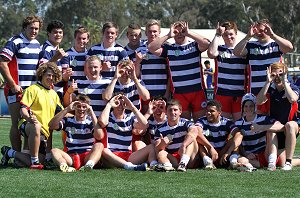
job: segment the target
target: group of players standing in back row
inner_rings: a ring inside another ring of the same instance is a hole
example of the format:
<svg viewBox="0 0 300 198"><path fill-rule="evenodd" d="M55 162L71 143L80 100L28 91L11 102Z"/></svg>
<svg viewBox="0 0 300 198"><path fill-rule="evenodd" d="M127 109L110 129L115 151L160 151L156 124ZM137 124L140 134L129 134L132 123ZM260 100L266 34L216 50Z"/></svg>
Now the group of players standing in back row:
<svg viewBox="0 0 300 198"><path fill-rule="evenodd" d="M80 169L85 171L101 167L117 167L129 170L185 171L189 168L203 167L210 170L219 167L236 169L249 172L264 167L273 172L278 165L284 170L291 170L293 166L300 166L300 159L293 159L298 131L297 116L299 89L287 80L287 66L280 62L282 54L292 51L293 47L290 42L274 33L268 20L262 20L250 25L248 34L237 44L237 26L234 22L228 21L217 25L215 37L211 41L189 30L188 22L180 21L171 24L168 35L160 36L160 22L152 19L147 22L145 32L147 40L141 40L141 27L135 23L129 24L127 31L128 43L124 48L116 43L118 28L116 24L107 21L102 28L102 42L87 49L90 35L87 29L83 27L77 28L74 33L74 46L65 51L60 47L64 32L64 24L58 20L51 21L47 26L48 39L41 47L36 38L42 26L42 20L36 16L30 16L24 19L22 33L11 38L0 52L0 70L6 81L5 93L12 122L10 133L11 147L3 145L1 164L5 167L9 162L10 158L14 158L13 165L17 167L29 167L33 169L50 169L54 166L65 172L73 172ZM203 71L201 65L201 53L207 50L209 58L215 59L215 100L207 101L203 84ZM63 149L52 148L52 130L62 130ZM175 44L166 43L169 38L174 38ZM220 46L221 37L225 44Z"/></svg>

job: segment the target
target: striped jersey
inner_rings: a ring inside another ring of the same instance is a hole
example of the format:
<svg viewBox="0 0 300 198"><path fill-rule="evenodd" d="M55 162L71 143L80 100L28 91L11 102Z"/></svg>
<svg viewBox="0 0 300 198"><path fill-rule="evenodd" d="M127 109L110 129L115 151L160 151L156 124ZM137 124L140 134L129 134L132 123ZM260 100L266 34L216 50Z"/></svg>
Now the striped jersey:
<svg viewBox="0 0 300 198"><path fill-rule="evenodd" d="M51 44L49 40L48 40L42 45L40 54L39 55L39 65L40 65L47 62L55 55L57 48ZM64 80L63 82L63 80L54 85L54 89L58 94L60 97L61 99L63 95ZM60 71L62 71L61 63L59 59L56 63Z"/></svg>
<svg viewBox="0 0 300 198"><path fill-rule="evenodd" d="M68 56L62 58L61 61L60 60L62 66L67 65L67 67L72 68L73 74L70 78L69 82L70 81L71 83L74 78L75 82L77 80L82 80L86 79L84 72L84 65L87 53L87 49L86 48L84 52L78 52L72 47L65 52L68 53Z"/></svg>
<svg viewBox="0 0 300 198"><path fill-rule="evenodd" d="M235 124L240 130L242 133L243 137L242 144L241 144L246 153L253 153L255 154L264 152L266 147L266 135L267 131L255 131L254 133L250 128L253 122L259 125L269 125L275 123L275 120L267 116L257 114L254 120L249 122L244 118L242 118L236 121Z"/></svg>
<svg viewBox="0 0 300 198"><path fill-rule="evenodd" d="M158 128L160 128L167 120L167 116L166 119L162 122L158 122L154 119L153 115L151 115L148 120L148 123L149 125L147 129L147 133L149 133L151 138L151 143L154 143L154 137Z"/></svg>
<svg viewBox="0 0 300 198"><path fill-rule="evenodd" d="M145 54L145 58L142 60L141 65L141 78L145 84L146 89L149 91L151 97L158 96L158 95L163 96L164 96L165 92L166 92L168 79L167 70L167 60L164 58L155 55L150 52L147 48L148 42L145 42L144 44L139 47L136 51Z"/></svg>
<svg viewBox="0 0 300 198"><path fill-rule="evenodd" d="M135 118L135 117L134 113L126 114L124 114L124 118L122 119L118 119L114 116L113 112L111 112L109 118L109 122L107 126L106 125L107 139L107 148L114 152L115 151L121 151L125 152L133 150L132 149L131 142L132 144L132 133L133 125Z"/></svg>
<svg viewBox="0 0 300 198"><path fill-rule="evenodd" d="M124 48L125 52L126 51L128 58L134 62L136 59L135 54L135 50L131 49L128 45L128 43Z"/></svg>
<svg viewBox="0 0 300 198"><path fill-rule="evenodd" d="M184 118L180 118L178 123L174 126L169 126L167 121L163 124L156 130L155 137L154 136L155 141L159 139L160 138L160 134L164 137L170 134L172 137L173 138L171 143L166 147L166 151L172 154L173 153L177 152L182 144L188 131L188 130L193 124L192 122Z"/></svg>
<svg viewBox="0 0 300 198"><path fill-rule="evenodd" d="M115 93L122 92L135 106L139 111L141 108L141 103L140 98L136 84L131 79L130 82L128 84L124 85L121 84L119 80L117 80L117 81L114 88L113 93ZM145 85L143 81L139 80L140 84L145 87ZM127 110L126 112L128 113Z"/></svg>
<svg viewBox="0 0 300 198"><path fill-rule="evenodd" d="M233 48L228 47L224 45L220 45L218 48L219 55L216 57L215 78L214 77L216 88L216 93L217 95L228 96L234 96L239 97L244 95L245 91L245 72L247 64L247 62L246 58L244 58L238 57L233 54Z"/></svg>
<svg viewBox="0 0 300 198"><path fill-rule="evenodd" d="M222 150L225 146L229 137L230 133L236 128L233 122L225 117L221 116L219 122L217 123L209 123L206 117L199 118L196 122L195 125L201 127L203 130L203 134L215 149L220 150Z"/></svg>
<svg viewBox="0 0 300 198"><path fill-rule="evenodd" d="M88 80L86 77L85 80L77 80L78 92L78 93L82 93L86 95L91 99L90 104L92 107L97 117L100 116L106 105L106 101L102 99L102 94L110 82L110 79L105 78L101 78L98 80Z"/></svg>
<svg viewBox="0 0 300 198"><path fill-rule="evenodd" d="M36 83L36 70L39 58L40 46L39 42L35 39L30 41L25 37L23 33L22 33L9 39L1 51L0 56L4 58L9 60L8 66L11 75L16 84L20 86L24 89L33 84ZM8 87L8 83L6 86Z"/></svg>
<svg viewBox="0 0 300 198"><path fill-rule="evenodd" d="M269 86L268 92L270 95L270 117L271 117L279 121L283 124L285 124L289 121L293 120L295 121L297 120L297 116L298 104L296 101L294 103L290 103L285 94L285 89L281 91L277 90L274 83L271 83L270 88ZM290 84L292 90L299 96L299 89L296 85L292 84Z"/></svg>
<svg viewBox="0 0 300 198"><path fill-rule="evenodd" d="M104 48L103 43L95 45L94 46L90 48L87 54L89 56L93 55L97 55L103 62L108 61L111 63L111 69L108 71L102 71L101 74L103 77L112 78L114 78L113 77L115 73L116 67L119 62L120 61L128 59L127 53L121 45L115 43L113 47L108 48Z"/></svg>
<svg viewBox="0 0 300 198"><path fill-rule="evenodd" d="M78 154L86 152L91 150L93 145L95 141L93 134L93 130L94 128L92 120L88 119L87 119L83 121L76 121L76 119L73 115L73 117L64 117L62 121L61 120L62 125L62 129L66 134L66 141L67 153L78 153Z"/></svg>
<svg viewBox="0 0 300 198"><path fill-rule="evenodd" d="M280 62L282 53L279 48L279 46L274 40L270 40L272 41L265 43L261 43L257 41L249 41L246 46L247 52L248 50L247 58L249 61L250 68L249 75L250 77L249 82L249 86L251 93L257 95L261 89L264 85L266 80L266 73L267 67L269 67L272 63L276 62Z"/></svg>
<svg viewBox="0 0 300 198"><path fill-rule="evenodd" d="M203 89L201 81L201 77L200 56L201 52L198 47L198 43L189 41L188 43L181 45L174 44L170 45L163 45L162 50L161 57L168 58L170 71L171 73L171 78L175 93L179 94L188 93L199 91Z"/></svg>

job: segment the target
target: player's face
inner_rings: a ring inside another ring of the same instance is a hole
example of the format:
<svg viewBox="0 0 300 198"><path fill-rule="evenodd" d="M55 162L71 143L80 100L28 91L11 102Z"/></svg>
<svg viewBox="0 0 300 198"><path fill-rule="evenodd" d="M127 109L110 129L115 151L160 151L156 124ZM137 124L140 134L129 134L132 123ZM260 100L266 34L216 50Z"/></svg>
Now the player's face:
<svg viewBox="0 0 300 198"><path fill-rule="evenodd" d="M44 87L49 88L53 83L54 78L55 76L54 72L50 69L48 69L44 74L42 77L42 82L41 82Z"/></svg>
<svg viewBox="0 0 300 198"><path fill-rule="evenodd" d="M175 34L174 38L175 42L175 43L180 45L185 43L186 38L182 33L182 27L179 25L174 28L174 29L178 31L178 34Z"/></svg>
<svg viewBox="0 0 300 198"><path fill-rule="evenodd" d="M230 30L226 30L222 36L225 44L230 47L234 46L236 41L236 34L234 30L235 29L228 29Z"/></svg>
<svg viewBox="0 0 300 198"><path fill-rule="evenodd" d="M63 37L63 30L59 28L54 28L56 29L51 29L53 30L49 33L48 34L48 38L51 43L55 45L59 45L62 41Z"/></svg>
<svg viewBox="0 0 300 198"><path fill-rule="evenodd" d="M255 31L253 32L255 32L255 36L259 41L264 42L268 37L267 33L266 35L265 32L265 26L261 24L257 24L255 27Z"/></svg>
<svg viewBox="0 0 300 198"><path fill-rule="evenodd" d="M99 79L100 75L101 68L101 64L98 60L94 60L89 62L86 64L86 76L87 76L89 80L95 80Z"/></svg>
<svg viewBox="0 0 300 198"><path fill-rule="evenodd" d="M218 123L219 121L219 120L221 113L222 112L218 111L216 106L207 106L206 111L206 117L208 121L208 122L213 123Z"/></svg>
<svg viewBox="0 0 300 198"><path fill-rule="evenodd" d="M141 37L141 30L139 29L134 29L128 28L127 33L127 37L128 39L130 44L134 46L139 46Z"/></svg>
<svg viewBox="0 0 300 198"><path fill-rule="evenodd" d="M27 26L24 30L24 33L26 37L28 40L32 40L36 38L39 32L40 28L39 29L40 23L38 22L34 22L28 25Z"/></svg>
<svg viewBox="0 0 300 198"><path fill-rule="evenodd" d="M253 115L253 114L255 111L255 104L251 101L246 101L244 105L243 110L245 115Z"/></svg>
<svg viewBox="0 0 300 198"><path fill-rule="evenodd" d="M155 105L153 114L155 115L153 116L160 117L164 117L166 113L166 108L165 101L161 100L157 100L158 101L155 101L154 105Z"/></svg>
<svg viewBox="0 0 300 198"><path fill-rule="evenodd" d="M88 33L77 33L75 39L75 49L78 51L84 51L86 47L88 42L89 42L89 38Z"/></svg>
<svg viewBox="0 0 300 198"><path fill-rule="evenodd" d="M148 27L146 33L145 33L147 37L149 43L151 42L160 35L160 33L159 26L157 25L152 25Z"/></svg>
<svg viewBox="0 0 300 198"><path fill-rule="evenodd" d="M283 74L284 76L283 69L272 69L271 73L271 77L273 78L274 83L279 84L281 84L282 83L280 77L282 77Z"/></svg>
<svg viewBox="0 0 300 198"><path fill-rule="evenodd" d="M88 107L86 103L83 101L78 101L78 102L75 106L75 114L78 120L78 118L84 118L86 114L87 110L87 106Z"/></svg>
<svg viewBox="0 0 300 198"><path fill-rule="evenodd" d="M172 123L176 122L177 123L179 121L181 113L182 113L181 109L176 105L171 105L173 106L168 106L167 111L167 115L169 123L170 122L174 122Z"/></svg>
<svg viewBox="0 0 300 198"><path fill-rule="evenodd" d="M110 44L114 43L118 35L117 32L116 28L112 27L113 28L106 28L104 32L104 36L103 37L104 41Z"/></svg>

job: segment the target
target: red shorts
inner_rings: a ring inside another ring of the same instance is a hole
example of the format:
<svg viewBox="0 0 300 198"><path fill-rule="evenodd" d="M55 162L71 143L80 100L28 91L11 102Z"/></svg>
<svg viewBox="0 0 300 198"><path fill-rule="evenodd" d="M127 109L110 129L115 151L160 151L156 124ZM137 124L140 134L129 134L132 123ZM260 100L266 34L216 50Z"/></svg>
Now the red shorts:
<svg viewBox="0 0 300 198"><path fill-rule="evenodd" d="M90 151L88 151L83 153L77 154L76 152L76 154L74 153L69 154L70 158L71 157L73 161L73 167L77 170L79 170L82 165L83 167L84 163L85 157L90 154ZM80 159L76 158L76 155L80 156L79 157L79 158Z"/></svg>
<svg viewBox="0 0 300 198"><path fill-rule="evenodd" d="M200 111L206 108L206 96L203 90L195 92L190 93L180 94L178 94L174 93L173 97L180 102L180 103L182 107L182 111L189 111L191 108L193 113L196 112Z"/></svg>
<svg viewBox="0 0 300 198"><path fill-rule="evenodd" d="M256 158L257 158L260 164L260 167L268 167L268 159L266 159L265 154L266 153L258 153L257 155L256 153ZM280 159L278 155L276 162L276 165L278 165L280 161Z"/></svg>
<svg viewBox="0 0 300 198"><path fill-rule="evenodd" d="M176 158L178 163L180 162L181 158L180 154L178 152L174 152L176 153L170 154Z"/></svg>
<svg viewBox="0 0 300 198"><path fill-rule="evenodd" d="M4 92L4 93L7 103L10 104L17 102L20 102L22 98L22 93L12 93L12 91L6 86L5 85Z"/></svg>
<svg viewBox="0 0 300 198"><path fill-rule="evenodd" d="M231 114L241 112L241 105L242 97L226 96L216 95L215 98L215 100L219 101L221 103L222 107L222 111L226 113L230 113Z"/></svg>
<svg viewBox="0 0 300 198"><path fill-rule="evenodd" d="M129 158L132 153L132 151L124 152L114 151L116 152L113 152L115 155L125 160L126 161L128 161Z"/></svg>

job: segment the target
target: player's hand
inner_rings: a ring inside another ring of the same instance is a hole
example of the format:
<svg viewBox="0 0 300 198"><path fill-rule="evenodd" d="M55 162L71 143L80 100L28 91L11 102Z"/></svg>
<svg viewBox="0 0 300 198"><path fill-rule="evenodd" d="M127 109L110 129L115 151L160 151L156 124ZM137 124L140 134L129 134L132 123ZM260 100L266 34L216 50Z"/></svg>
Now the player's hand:
<svg viewBox="0 0 300 198"><path fill-rule="evenodd" d="M274 36L274 33L272 29L269 25L270 24L265 23L264 26L265 28L264 33L269 36L272 37Z"/></svg>
<svg viewBox="0 0 300 198"><path fill-rule="evenodd" d="M70 78L70 76L72 76L74 72L73 73L72 68L67 68L67 70L66 68L64 72L63 70L63 80L67 82Z"/></svg>
<svg viewBox="0 0 300 198"><path fill-rule="evenodd" d="M102 64L102 70L107 71L108 71L112 68L111 63L110 61L103 61Z"/></svg>
<svg viewBox="0 0 300 198"><path fill-rule="evenodd" d="M118 79L119 78L124 74L126 70L123 66L123 63L121 62L119 62L116 68L115 74L114 77Z"/></svg>
<svg viewBox="0 0 300 198"><path fill-rule="evenodd" d="M248 30L247 36L248 38L252 38L255 34L257 31L256 24L254 23L255 24L251 24Z"/></svg>
<svg viewBox="0 0 300 198"><path fill-rule="evenodd" d="M162 133L161 135L160 133L160 138L161 142L167 146L168 145L171 143L172 143L172 136L173 135L169 134L163 137Z"/></svg>
<svg viewBox="0 0 300 198"><path fill-rule="evenodd" d="M225 165L226 164L228 160L227 160L229 156L226 152L225 154L221 156L220 163L221 165Z"/></svg>
<svg viewBox="0 0 300 198"><path fill-rule="evenodd" d="M80 102L79 101L75 101L71 103L67 108L68 108L68 112L73 111L74 111L76 106L80 104Z"/></svg>
<svg viewBox="0 0 300 198"><path fill-rule="evenodd" d="M113 108L120 106L118 105L121 105L121 101L120 100L122 96L123 95L120 94L113 96L109 101L108 103L112 106L110 107L114 107Z"/></svg>
<svg viewBox="0 0 300 198"><path fill-rule="evenodd" d="M146 54L144 54L141 52L135 52L135 56L136 58L135 62L139 64L143 61L142 60L146 57Z"/></svg>
<svg viewBox="0 0 300 198"><path fill-rule="evenodd" d="M216 29L216 35L222 36L223 35L225 31L225 27L220 26L218 21Z"/></svg>
<svg viewBox="0 0 300 198"><path fill-rule="evenodd" d="M11 90L13 94L19 93L20 95L23 91L22 87L16 84L12 87L11 86Z"/></svg>
<svg viewBox="0 0 300 198"><path fill-rule="evenodd" d="M122 97L123 102L123 106L124 108L129 110L132 111L133 111L135 107L131 101L124 95Z"/></svg>
<svg viewBox="0 0 300 198"><path fill-rule="evenodd" d="M78 86L77 82L73 79L72 78L72 82L67 91L68 92L71 94L72 93L73 93L78 90Z"/></svg>
<svg viewBox="0 0 300 198"><path fill-rule="evenodd" d="M270 65L269 68L268 66L266 71L267 77L267 82L270 83L274 81L275 75L272 75L271 69Z"/></svg>
<svg viewBox="0 0 300 198"><path fill-rule="evenodd" d="M179 34L178 30L174 29L174 24L171 24L170 26L170 30L168 34L169 37L172 38L176 35Z"/></svg>
<svg viewBox="0 0 300 198"><path fill-rule="evenodd" d="M211 157L214 163L218 158L218 154L216 150L212 147L211 148L209 151L209 152L211 155Z"/></svg>
<svg viewBox="0 0 300 198"><path fill-rule="evenodd" d="M92 117L93 113L93 109L91 105L86 104L87 108L86 112L87 112L88 115Z"/></svg>
<svg viewBox="0 0 300 198"><path fill-rule="evenodd" d="M68 52L67 54L63 49L64 48L57 48L57 49L52 59L57 60L58 60L66 56L68 56Z"/></svg>
<svg viewBox="0 0 300 198"><path fill-rule="evenodd" d="M190 32L188 24L188 21L187 23L186 21L181 24L182 25L181 34L185 36L189 36Z"/></svg>
<svg viewBox="0 0 300 198"><path fill-rule="evenodd" d="M133 80L137 79L135 71L135 67L132 61L130 61L130 63L127 67L127 71L125 72L127 72L130 79Z"/></svg>

